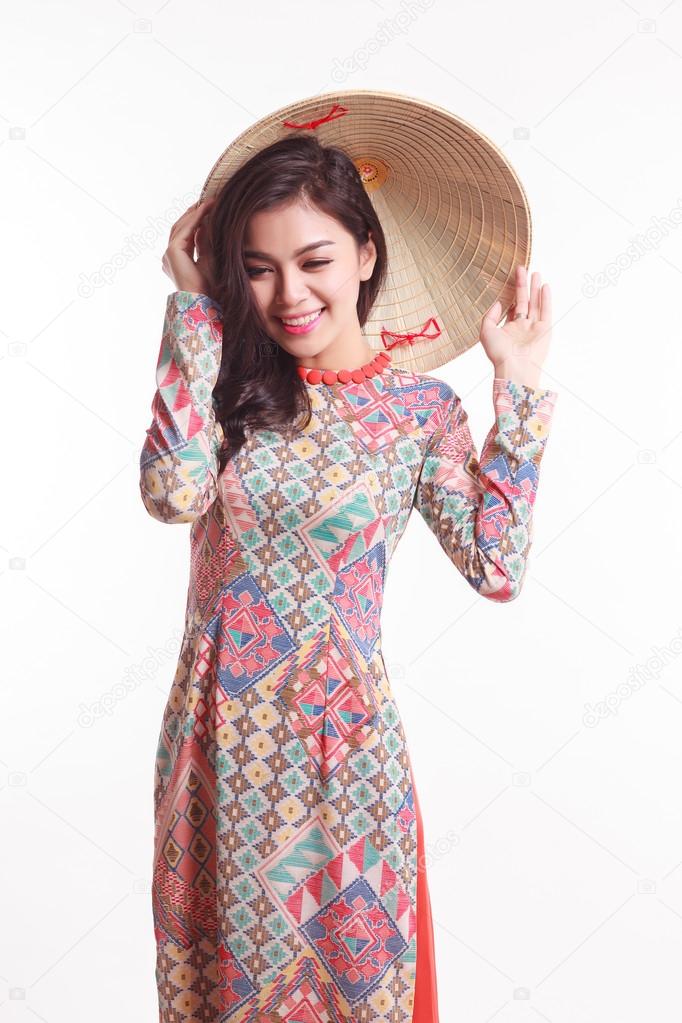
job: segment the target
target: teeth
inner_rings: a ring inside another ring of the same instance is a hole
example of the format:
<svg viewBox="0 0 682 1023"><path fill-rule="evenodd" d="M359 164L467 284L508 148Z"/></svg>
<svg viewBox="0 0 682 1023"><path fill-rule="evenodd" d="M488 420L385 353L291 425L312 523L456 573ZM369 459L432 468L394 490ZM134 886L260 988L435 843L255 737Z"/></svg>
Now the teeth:
<svg viewBox="0 0 682 1023"><path fill-rule="evenodd" d="M288 319L282 318L283 322L288 325L303 325L308 323L316 319L322 310L320 308L318 311L305 317L301 317L294 319Z"/></svg>

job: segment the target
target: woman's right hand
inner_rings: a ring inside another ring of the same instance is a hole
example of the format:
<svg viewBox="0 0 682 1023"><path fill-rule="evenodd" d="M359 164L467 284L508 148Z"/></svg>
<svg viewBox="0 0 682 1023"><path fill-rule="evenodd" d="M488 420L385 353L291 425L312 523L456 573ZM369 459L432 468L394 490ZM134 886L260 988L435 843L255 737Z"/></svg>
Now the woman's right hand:
<svg viewBox="0 0 682 1023"><path fill-rule="evenodd" d="M172 227L167 248L162 258L162 268L174 283L176 290L204 294L214 298L213 291L214 287L211 245L207 233L204 217L215 201L214 197L192 205L180 217ZM196 247L197 259L193 259Z"/></svg>

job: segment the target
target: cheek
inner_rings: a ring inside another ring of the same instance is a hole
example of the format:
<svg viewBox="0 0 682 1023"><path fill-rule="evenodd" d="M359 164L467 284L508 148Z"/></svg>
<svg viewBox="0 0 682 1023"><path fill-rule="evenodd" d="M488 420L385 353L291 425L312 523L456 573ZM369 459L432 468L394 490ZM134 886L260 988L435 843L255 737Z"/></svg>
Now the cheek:
<svg viewBox="0 0 682 1023"><path fill-rule="evenodd" d="M359 283L359 271L355 267L338 268L338 270L325 285L325 291L330 295L330 301L338 303L351 302L356 302Z"/></svg>
<svg viewBox="0 0 682 1023"><path fill-rule="evenodd" d="M264 284L262 281L258 283L258 287L251 284L250 288L254 302L259 308L264 309L267 307L269 290Z"/></svg>

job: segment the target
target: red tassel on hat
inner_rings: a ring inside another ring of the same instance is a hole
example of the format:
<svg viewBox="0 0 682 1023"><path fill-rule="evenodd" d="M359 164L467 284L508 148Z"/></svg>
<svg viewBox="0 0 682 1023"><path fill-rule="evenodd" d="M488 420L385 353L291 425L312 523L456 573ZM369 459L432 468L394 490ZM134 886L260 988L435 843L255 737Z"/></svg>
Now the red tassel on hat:
<svg viewBox="0 0 682 1023"><path fill-rule="evenodd" d="M381 335L385 348L390 350L400 344L413 343L415 339L424 338L431 340L440 336L441 330L436 319L432 317L427 321L419 332L413 333L397 334L382 328ZM435 328L437 333L427 334L426 332L432 323ZM391 337L395 339L392 343L386 343L386 337Z"/></svg>
<svg viewBox="0 0 682 1023"><path fill-rule="evenodd" d="M283 122L284 126L299 129L314 129L323 123L340 117L349 112L349 109L341 106L337 102L324 117L301 124L297 124L293 122L287 121Z"/></svg>

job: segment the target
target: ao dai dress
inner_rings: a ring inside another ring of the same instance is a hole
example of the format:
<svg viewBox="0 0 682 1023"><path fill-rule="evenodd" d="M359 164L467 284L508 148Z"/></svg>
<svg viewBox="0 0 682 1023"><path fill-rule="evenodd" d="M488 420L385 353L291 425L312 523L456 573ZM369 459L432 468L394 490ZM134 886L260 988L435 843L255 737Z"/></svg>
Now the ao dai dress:
<svg viewBox="0 0 682 1023"><path fill-rule="evenodd" d="M452 564L476 592L491 601L508 602L520 593L531 543L533 506L557 392L496 378L493 383L494 421L478 458L461 401L449 385L433 376L389 367L364 383L306 384L313 404L313 420L294 440L269 429L247 430L247 441L218 474L218 452L223 435L211 397L220 365L222 334L221 310L208 296L181 290L168 295L149 427L140 457L140 495L149 514L164 523L191 523L189 583L182 645L162 720L155 763L155 838L152 897L160 1023L294 1023L435 1023L437 1019L433 933L423 856L424 838L409 750L382 654L380 619L388 566L413 509L418 509Z"/></svg>

